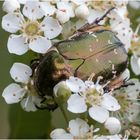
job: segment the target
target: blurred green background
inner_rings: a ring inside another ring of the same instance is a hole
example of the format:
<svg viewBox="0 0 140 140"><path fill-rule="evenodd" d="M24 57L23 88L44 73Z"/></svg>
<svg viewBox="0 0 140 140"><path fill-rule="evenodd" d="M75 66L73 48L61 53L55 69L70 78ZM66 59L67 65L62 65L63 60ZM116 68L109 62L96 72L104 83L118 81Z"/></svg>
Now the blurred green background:
<svg viewBox="0 0 140 140"><path fill-rule="evenodd" d="M6 104L6 103L2 97L0 97L0 138L47 138L51 127L49 126L51 125L50 114L48 111L39 111L31 113L30 113L23 111L19 104L10 105ZM0 93L2 93L4 88L10 83L13 82L11 78L10 77L9 71L11 66L12 66L13 62L23 62L29 64L29 60L30 54L26 54L29 56L17 56L9 54L7 48L7 41L9 34L6 32L0 27L0 74ZM0 22L1 24L2 17L5 13L2 10L2 4L3 2L1 0L0 5Z"/></svg>
<svg viewBox="0 0 140 140"><path fill-rule="evenodd" d="M60 127L65 127L66 125L64 119L58 108L55 112L51 113L45 110L46 111L41 111L41 110L36 112L30 113L23 111L19 104L8 105L0 95L0 139L5 138L37 138L35 139L42 138L49 138L49 134L50 132L55 126ZM0 26L0 93L2 93L4 88L9 84L13 82L10 76L9 71L11 67L14 62L23 62L27 64L31 63L30 62L31 53L27 53L26 55L20 56L13 55L8 53L7 46L7 42L9 34L9 33L5 32ZM140 17L140 11L139 9L135 11L134 10L134 9L129 8L130 13L129 16L131 18L132 24L133 22L132 27L134 28L139 24L137 23L140 22L133 19L137 19L137 17ZM1 24L2 16L5 14L2 10L2 1L0 1L0 22Z"/></svg>

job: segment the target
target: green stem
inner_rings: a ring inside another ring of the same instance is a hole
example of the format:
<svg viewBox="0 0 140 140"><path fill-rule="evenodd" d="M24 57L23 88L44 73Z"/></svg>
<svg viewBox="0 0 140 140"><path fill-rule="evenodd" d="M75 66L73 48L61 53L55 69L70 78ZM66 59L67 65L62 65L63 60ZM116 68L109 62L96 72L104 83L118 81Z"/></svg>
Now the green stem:
<svg viewBox="0 0 140 140"><path fill-rule="evenodd" d="M68 118L64 109L62 105L59 105L59 107L62 113L67 124L69 123Z"/></svg>

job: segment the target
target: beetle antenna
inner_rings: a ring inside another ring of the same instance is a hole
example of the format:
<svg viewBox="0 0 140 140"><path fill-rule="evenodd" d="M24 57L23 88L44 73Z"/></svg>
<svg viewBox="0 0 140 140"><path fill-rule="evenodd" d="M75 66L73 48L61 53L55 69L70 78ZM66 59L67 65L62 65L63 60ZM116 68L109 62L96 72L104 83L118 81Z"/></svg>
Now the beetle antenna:
<svg viewBox="0 0 140 140"><path fill-rule="evenodd" d="M77 30L80 32L82 32L89 29L96 27L95 25L99 25L97 24L104 19L114 8L115 10L115 7L113 7L109 9L102 17L94 19L96 20L94 21L90 24L88 23L83 26L79 29Z"/></svg>
<svg viewBox="0 0 140 140"><path fill-rule="evenodd" d="M115 7L113 7L109 9L102 17L98 19L97 17L96 20L92 23L90 24L97 24L105 18L111 11L115 9Z"/></svg>

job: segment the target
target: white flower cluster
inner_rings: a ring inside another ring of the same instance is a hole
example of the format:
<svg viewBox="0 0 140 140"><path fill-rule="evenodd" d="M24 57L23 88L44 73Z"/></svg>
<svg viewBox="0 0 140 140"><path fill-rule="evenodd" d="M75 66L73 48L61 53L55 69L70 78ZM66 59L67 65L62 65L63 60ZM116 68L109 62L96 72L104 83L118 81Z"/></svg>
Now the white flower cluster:
<svg viewBox="0 0 140 140"><path fill-rule="evenodd" d="M93 125L89 126L89 124L85 121L79 118L77 118L74 120L69 121L69 125L67 131L66 131L63 129L56 129L51 132L50 137L53 139L82 139L99 140L120 140L124 139L123 140L127 139L127 134L123 139L121 135L116 135L118 134L112 135L99 135L96 133L100 130L99 128L95 128ZM116 128L117 126L119 130L120 125L119 122L117 125L117 120L113 119L115 118L110 118L110 121L109 119L106 125L112 126L110 125L115 125Z"/></svg>
<svg viewBox="0 0 140 140"><path fill-rule="evenodd" d="M131 22L127 15L128 15L127 7L128 1L126 0L97 1L95 0L91 1L85 0L71 0L67 1L59 0L5 0L3 4L3 9L6 13L2 19L2 28L11 34L8 39L7 45L9 53L18 55L22 55L30 50L43 56L51 50L58 50L52 45L59 41L63 41L72 37L73 34L84 25L90 25L102 17L104 18L96 24L103 25L105 29L113 31L124 45L126 52L131 54L130 62L132 70L135 75L140 75L140 37L138 34L140 26L139 24L134 32L131 27ZM68 111L77 114L88 113L87 119L92 119L92 123L99 124L109 135L100 134L98 125L90 125L85 121L79 118L69 121L68 130L60 129L56 129L51 132L50 137L53 139L91 139L98 140L102 139L109 140L117 139L119 140L128 138L128 136L122 137L119 133L129 125L129 122L137 122L137 117L140 113L139 98L140 94L140 83L138 79L129 79L129 71L128 69L122 73L123 80L121 82L127 81L128 86L109 90L105 90L110 81L101 85L100 81L103 77L99 76L95 83L91 77L84 81L78 77L70 76L65 80L59 82L54 88L54 96L58 96L59 87L62 86L66 88L70 93L69 97L66 100ZM27 111L36 111L43 99L38 95L34 85L34 71L27 65L20 63L14 63L10 70L10 74L12 78L16 83L12 83L5 88L2 94L7 104L11 104L20 102L23 109ZM138 9L138 3L129 2L131 7ZM115 7L104 17L103 17L106 12L113 7Z"/></svg>

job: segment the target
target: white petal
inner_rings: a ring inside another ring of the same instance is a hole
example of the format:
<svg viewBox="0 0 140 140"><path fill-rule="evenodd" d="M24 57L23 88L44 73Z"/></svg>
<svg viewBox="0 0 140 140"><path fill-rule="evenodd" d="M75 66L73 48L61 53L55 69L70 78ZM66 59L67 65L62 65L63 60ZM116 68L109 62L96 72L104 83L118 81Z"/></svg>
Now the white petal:
<svg viewBox="0 0 140 140"><path fill-rule="evenodd" d="M66 132L64 129L59 128L54 130L53 130L50 135L51 138L54 139L72 139L73 137L71 134L67 133Z"/></svg>
<svg viewBox="0 0 140 140"><path fill-rule="evenodd" d="M112 135L119 133L121 129L121 124L119 120L117 118L113 117L109 117L105 122L105 124L104 124L106 129L110 132L111 136Z"/></svg>
<svg viewBox="0 0 140 140"><path fill-rule="evenodd" d="M8 45L7 43L8 50L9 52L14 54L21 55L25 54L28 50L28 45L29 44L25 43L25 39L20 35L10 35L8 41Z"/></svg>
<svg viewBox="0 0 140 140"><path fill-rule="evenodd" d="M67 100L68 105L67 109L71 112L76 113L82 113L86 111L87 110L87 106L85 102L84 98L77 94L72 94L68 100L68 102Z"/></svg>
<svg viewBox="0 0 140 140"><path fill-rule="evenodd" d="M18 1L16 0L5 0L3 4L3 11L8 12L8 13L13 12L18 9L20 9L20 5Z"/></svg>
<svg viewBox="0 0 140 140"><path fill-rule="evenodd" d="M109 112L105 109L99 106L92 106L89 110L89 114L91 118L92 118L98 122L100 123L104 123L109 116Z"/></svg>
<svg viewBox="0 0 140 140"><path fill-rule="evenodd" d="M81 134L84 135L89 131L89 126L86 121L83 120L79 118L77 118L74 120L69 121L69 131L73 136L77 136L77 137L81 135Z"/></svg>
<svg viewBox="0 0 140 140"><path fill-rule="evenodd" d="M81 5L85 3L87 1L85 0L70 0L77 5Z"/></svg>
<svg viewBox="0 0 140 140"><path fill-rule="evenodd" d="M63 134L67 133L66 132L64 129L58 128L59 129L55 129L50 133L50 137L54 139L55 139L62 135Z"/></svg>
<svg viewBox="0 0 140 140"><path fill-rule="evenodd" d="M17 1L21 4L25 4L27 0L19 0Z"/></svg>
<svg viewBox="0 0 140 140"><path fill-rule="evenodd" d="M140 2L138 1L129 1L129 5L134 9L139 9L140 5Z"/></svg>
<svg viewBox="0 0 140 140"><path fill-rule="evenodd" d="M117 100L112 96L107 93L103 95L103 100L102 98L101 106L105 108L110 111L116 111L120 109L120 106Z"/></svg>
<svg viewBox="0 0 140 140"><path fill-rule="evenodd" d="M134 78L135 79L131 79L127 82L132 83L135 85L131 85L125 88L125 91L128 95L130 99L136 100L137 99L140 92L140 84L139 80Z"/></svg>
<svg viewBox="0 0 140 140"><path fill-rule="evenodd" d="M66 80L66 84L70 89L72 92L78 92L85 91L85 89L86 87L84 82L80 79L76 77L71 76L71 78L70 76L68 80Z"/></svg>
<svg viewBox="0 0 140 140"><path fill-rule="evenodd" d="M25 98L20 102L23 109L28 112L33 111L33 112L37 110L37 109L34 104L32 98L32 96L27 96L29 97Z"/></svg>
<svg viewBox="0 0 140 140"><path fill-rule="evenodd" d="M26 83L28 83L31 75L32 75L32 69L28 66L24 64L20 63L14 63L10 70L11 77L17 82Z"/></svg>
<svg viewBox="0 0 140 140"><path fill-rule="evenodd" d="M61 2L57 2L57 8L61 11L65 11L65 14L66 12L69 16L70 17L74 17L74 10L72 9L74 9L72 4L67 1L59 1Z"/></svg>
<svg viewBox="0 0 140 140"><path fill-rule="evenodd" d="M137 116L139 115L140 111L140 106L138 105L139 103L135 104L134 104L129 107L131 108L128 108L127 112L128 110L127 116L130 122L136 122Z"/></svg>
<svg viewBox="0 0 140 140"><path fill-rule="evenodd" d="M107 136L100 136L95 139L96 140L122 140L120 136L118 135L109 135ZM123 139L126 140L128 139Z"/></svg>
<svg viewBox="0 0 140 140"><path fill-rule="evenodd" d="M9 85L4 89L4 90L2 94L2 98L3 96L7 104L9 104L18 103L24 96L26 92L26 90L25 89L20 87L20 85L13 83Z"/></svg>
<svg viewBox="0 0 140 140"><path fill-rule="evenodd" d="M24 4L23 13L24 15L31 20L41 19L44 15L44 13L41 7L39 2L37 1L27 1L25 5Z"/></svg>
<svg viewBox="0 0 140 140"><path fill-rule="evenodd" d="M133 33L133 32L130 26L130 19L126 18L125 19L125 20L116 19L110 20L110 23L112 30L116 32L117 34L117 36L122 42L125 46L126 51L128 51L128 47L129 49L131 45L131 40Z"/></svg>
<svg viewBox="0 0 140 140"><path fill-rule="evenodd" d="M138 61L140 58L134 55L132 56L131 57L131 62L130 60L131 64L131 67L133 71L136 75L139 75L140 73L140 67L138 63Z"/></svg>
<svg viewBox="0 0 140 140"><path fill-rule="evenodd" d="M38 38L29 43L29 48L34 51L38 53L40 53L45 54L51 46L51 41L46 38L42 37L38 37Z"/></svg>
<svg viewBox="0 0 140 140"><path fill-rule="evenodd" d="M113 11L112 9L111 14L110 12L107 16L114 20L114 19L117 20L115 19L125 20L127 12L127 10L126 6L123 6L118 8L116 7Z"/></svg>
<svg viewBox="0 0 140 140"><path fill-rule="evenodd" d="M59 23L63 23L62 24L67 22L67 20L68 22L70 18L69 14L64 11L58 10L56 12L56 18L61 22Z"/></svg>
<svg viewBox="0 0 140 140"><path fill-rule="evenodd" d="M57 20L51 17L46 17L41 24L41 30L44 31L45 36L50 39L54 38L60 34L62 30L62 27L61 26Z"/></svg>
<svg viewBox="0 0 140 140"><path fill-rule="evenodd" d="M2 28L7 31L11 33L14 33L21 29L22 22L24 21L23 16L19 13L8 13L7 15L3 16L2 21Z"/></svg>
<svg viewBox="0 0 140 140"><path fill-rule="evenodd" d="M79 18L83 18L81 19L87 18L88 14L89 16L89 11L87 5L83 4L79 6L75 9L75 15Z"/></svg>
<svg viewBox="0 0 140 140"><path fill-rule="evenodd" d="M41 2L40 4L42 9L43 9L45 15L48 16L53 15L56 10L55 6L50 4L50 2L48 1L44 1L46 2Z"/></svg>

